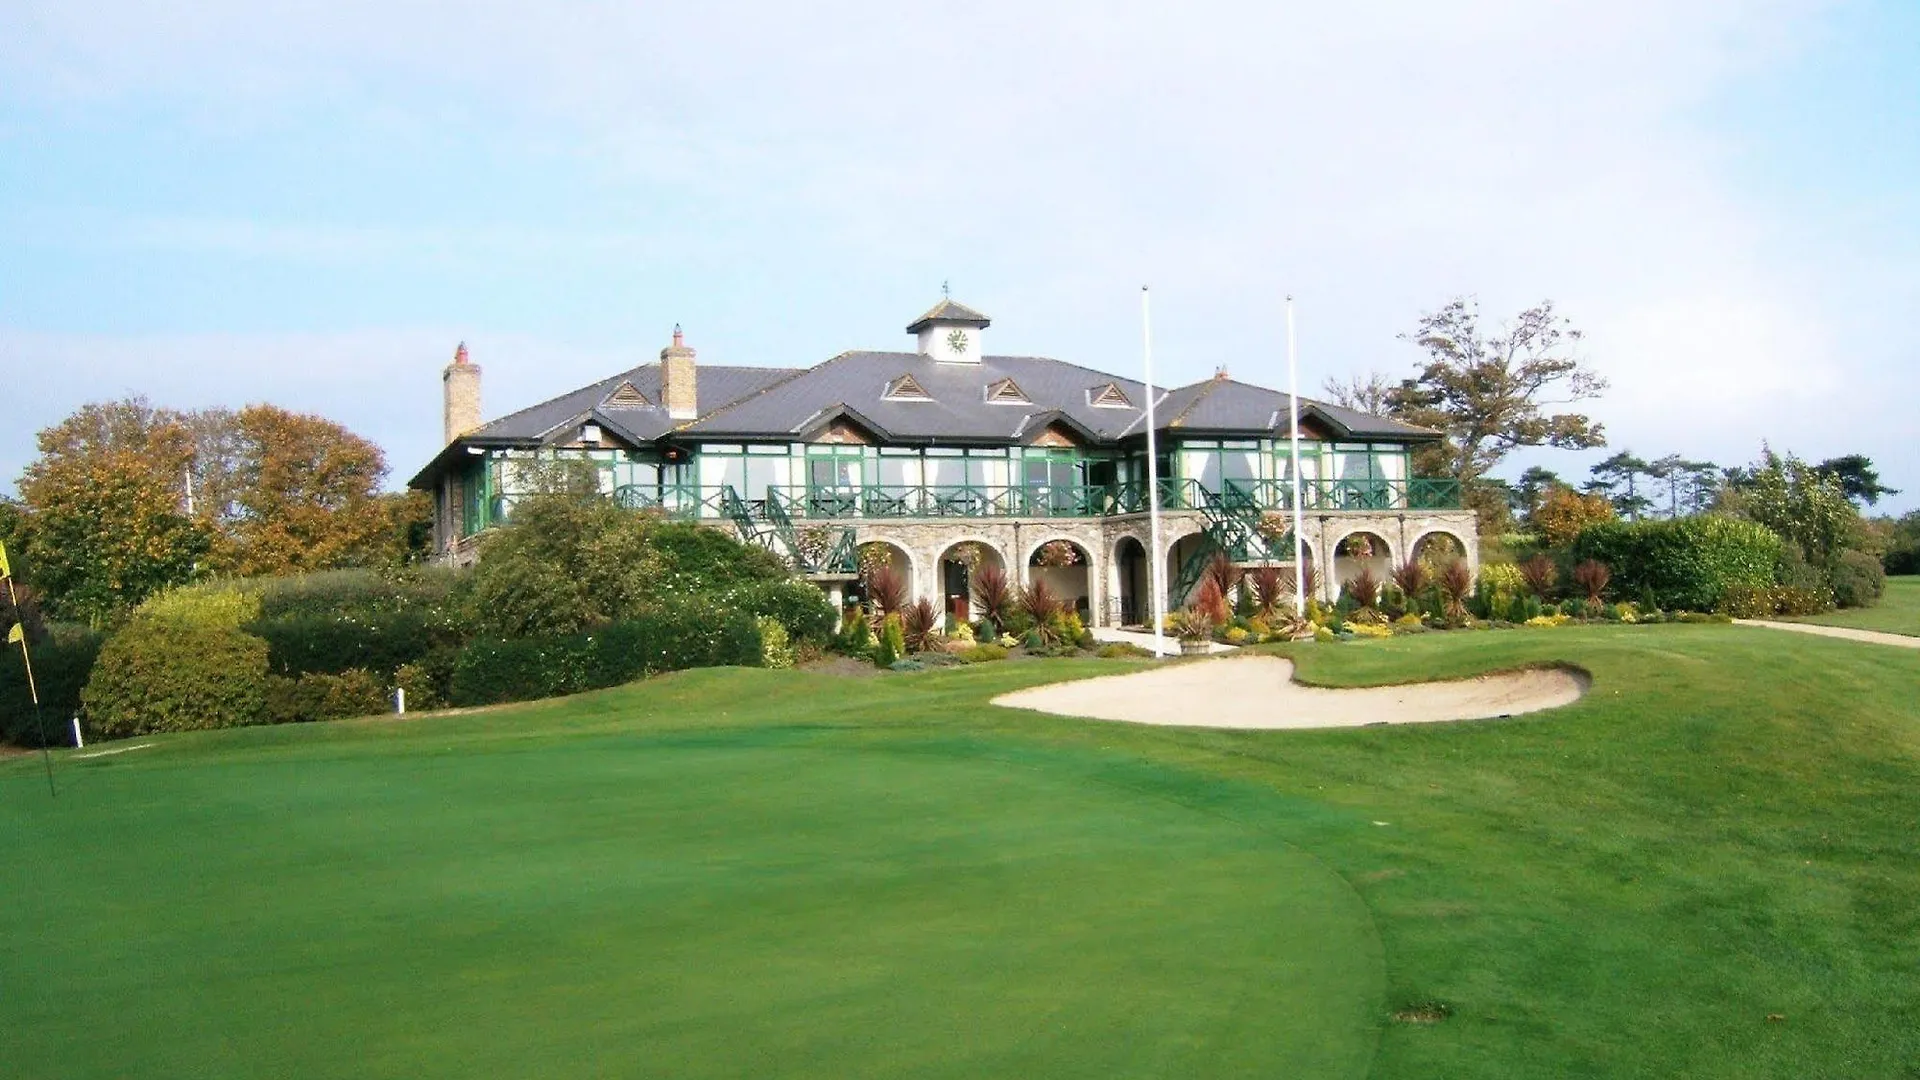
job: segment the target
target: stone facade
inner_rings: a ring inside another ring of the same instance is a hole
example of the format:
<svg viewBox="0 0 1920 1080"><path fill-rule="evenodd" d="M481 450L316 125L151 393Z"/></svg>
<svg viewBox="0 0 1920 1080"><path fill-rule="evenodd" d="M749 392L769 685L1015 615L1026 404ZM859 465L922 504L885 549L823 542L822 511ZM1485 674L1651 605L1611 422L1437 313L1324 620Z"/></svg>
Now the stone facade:
<svg viewBox="0 0 1920 1080"><path fill-rule="evenodd" d="M453 361L443 369L443 420L444 442L449 444L459 437L482 426L481 381L481 368L471 362L464 343L457 348Z"/></svg>

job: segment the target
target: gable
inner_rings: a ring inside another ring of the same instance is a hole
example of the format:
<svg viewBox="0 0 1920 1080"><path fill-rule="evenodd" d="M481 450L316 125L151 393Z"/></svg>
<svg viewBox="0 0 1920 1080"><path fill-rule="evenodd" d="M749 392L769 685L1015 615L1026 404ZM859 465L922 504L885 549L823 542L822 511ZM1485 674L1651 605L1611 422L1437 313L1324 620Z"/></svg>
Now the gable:
<svg viewBox="0 0 1920 1080"><path fill-rule="evenodd" d="M601 406L605 408L618 409L649 408L652 404L646 396L630 381L623 381L601 401Z"/></svg>
<svg viewBox="0 0 1920 1080"><path fill-rule="evenodd" d="M985 399L988 403L999 404L1018 404L1025 405L1032 404L1031 400L1011 377L1000 379L988 384L985 390Z"/></svg>
<svg viewBox="0 0 1920 1080"><path fill-rule="evenodd" d="M910 374L902 374L888 383L882 399L894 401L932 401L934 397Z"/></svg>
<svg viewBox="0 0 1920 1080"><path fill-rule="evenodd" d="M1028 443L1034 447L1076 448L1081 445L1080 440L1062 424L1052 422Z"/></svg>
<svg viewBox="0 0 1920 1080"><path fill-rule="evenodd" d="M1134 406L1131 401L1115 382L1107 383L1088 388L1087 393L1088 405L1097 408L1130 409Z"/></svg>

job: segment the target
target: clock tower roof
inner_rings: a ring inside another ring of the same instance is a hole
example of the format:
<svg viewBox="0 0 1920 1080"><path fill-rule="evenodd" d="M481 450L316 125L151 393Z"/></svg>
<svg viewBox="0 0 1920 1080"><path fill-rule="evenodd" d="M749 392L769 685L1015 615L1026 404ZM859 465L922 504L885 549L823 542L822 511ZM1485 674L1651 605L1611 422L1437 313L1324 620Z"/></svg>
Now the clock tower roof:
<svg viewBox="0 0 1920 1080"><path fill-rule="evenodd" d="M962 325L984 328L990 325L990 319L982 313L944 297L940 302L909 325L905 330L911 334L917 334L923 330L938 325Z"/></svg>

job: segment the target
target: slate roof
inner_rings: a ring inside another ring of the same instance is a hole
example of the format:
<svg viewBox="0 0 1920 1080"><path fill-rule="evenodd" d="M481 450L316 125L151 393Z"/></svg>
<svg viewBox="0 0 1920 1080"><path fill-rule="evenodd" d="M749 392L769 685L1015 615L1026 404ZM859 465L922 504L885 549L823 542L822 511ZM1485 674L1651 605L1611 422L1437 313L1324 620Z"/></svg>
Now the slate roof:
<svg viewBox="0 0 1920 1080"><path fill-rule="evenodd" d="M984 328L990 325L990 319L982 313L949 299L944 299L906 327L909 334L917 334L922 328L934 323L956 323L972 325Z"/></svg>
<svg viewBox="0 0 1920 1080"><path fill-rule="evenodd" d="M1025 441L1057 422L1095 445L1144 435L1144 386L1138 381L1070 363L1041 357L986 356L977 364L945 362L915 352L846 352L806 369L700 365L697 370L700 418L674 422L660 405L660 365L643 365L492 421L452 443L409 482L412 487L431 487L436 475L464 452L463 447L533 446L568 440L577 424L592 421L619 440L638 447L670 435L712 441L759 439L805 441L841 417L868 429L884 441L905 444L1002 444ZM1285 433L1288 420L1288 395L1223 377L1157 392L1155 422L1161 430L1244 437ZM1318 420L1340 438L1424 441L1440 437L1438 432L1303 398L1302 416ZM607 406L606 399L626 381L654 404L644 407ZM930 400L888 399L885 391L905 374L928 393ZM1030 400L1018 403L989 401L988 386L1010 378ZM1111 383L1134 404L1127 408L1095 406L1092 401Z"/></svg>

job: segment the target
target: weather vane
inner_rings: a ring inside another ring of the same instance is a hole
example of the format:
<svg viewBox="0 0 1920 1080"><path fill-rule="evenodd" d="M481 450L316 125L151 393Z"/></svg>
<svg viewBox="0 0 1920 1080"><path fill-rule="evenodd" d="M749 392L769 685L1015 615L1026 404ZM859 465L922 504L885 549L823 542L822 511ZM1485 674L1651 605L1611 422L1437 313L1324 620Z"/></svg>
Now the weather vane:
<svg viewBox="0 0 1920 1080"><path fill-rule="evenodd" d="M942 287L943 298L950 299L950 282L946 280L943 280Z"/></svg>

